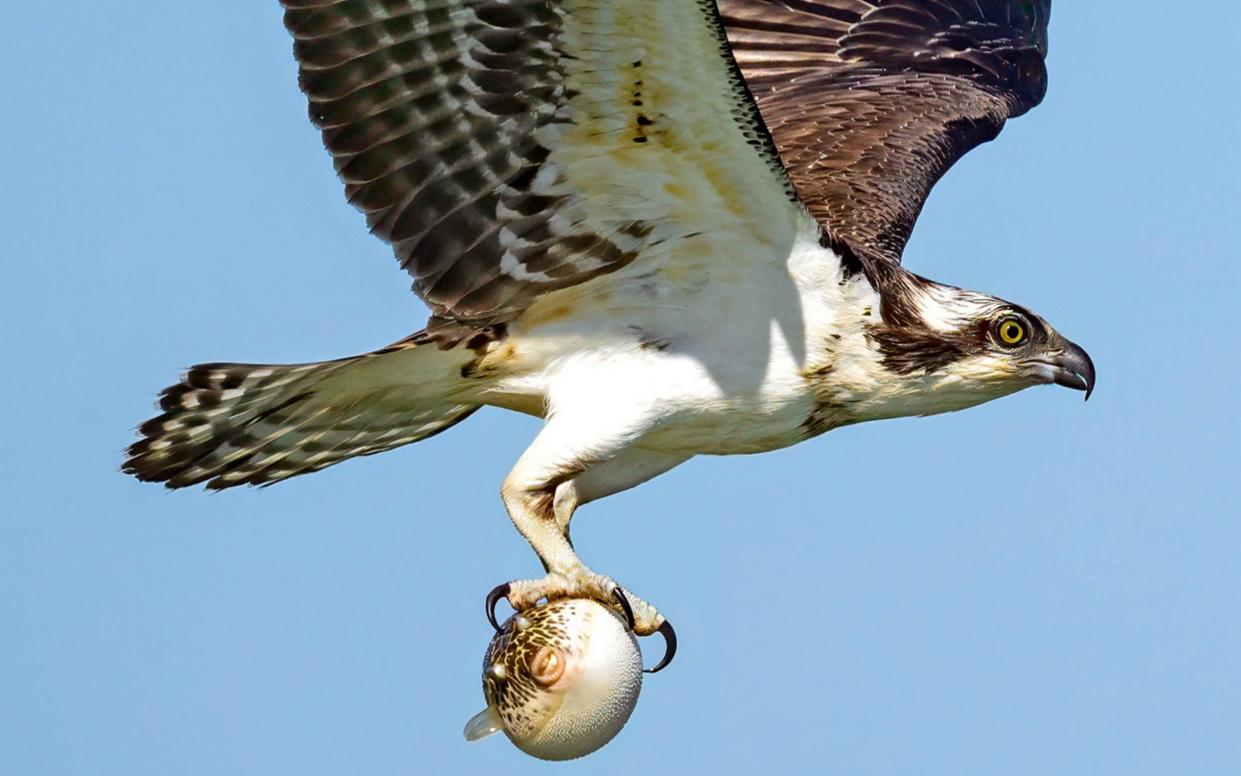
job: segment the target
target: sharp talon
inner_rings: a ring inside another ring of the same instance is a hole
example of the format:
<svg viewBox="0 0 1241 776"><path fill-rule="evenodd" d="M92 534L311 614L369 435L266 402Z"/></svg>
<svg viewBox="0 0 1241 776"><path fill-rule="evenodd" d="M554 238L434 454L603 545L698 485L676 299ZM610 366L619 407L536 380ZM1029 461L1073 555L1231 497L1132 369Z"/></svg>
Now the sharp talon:
<svg viewBox="0 0 1241 776"><path fill-rule="evenodd" d="M654 668L648 669L644 669L644 673L654 674L664 669L672 662L677 650L677 639L675 631L669 621L665 620L658 628L658 632L664 637L665 643L665 653L662 659Z"/></svg>
<svg viewBox="0 0 1241 776"><path fill-rule="evenodd" d="M485 608L486 614L488 621L498 634L501 630L501 628L497 621L495 613L495 608L497 604L502 598L506 598L511 589L510 583L504 583L494 588L486 597Z"/></svg>
<svg viewBox="0 0 1241 776"><path fill-rule="evenodd" d="M626 619L628 630L633 631L636 626L636 620L631 605L626 596L621 588L618 587L613 590L613 594L622 609Z"/></svg>

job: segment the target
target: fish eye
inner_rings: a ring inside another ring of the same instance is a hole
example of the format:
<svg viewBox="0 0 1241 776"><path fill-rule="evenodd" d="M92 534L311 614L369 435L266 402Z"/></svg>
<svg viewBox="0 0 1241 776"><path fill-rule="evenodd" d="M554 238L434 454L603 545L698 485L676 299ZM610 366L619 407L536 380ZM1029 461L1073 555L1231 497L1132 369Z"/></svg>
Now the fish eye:
<svg viewBox="0 0 1241 776"><path fill-rule="evenodd" d="M555 683L563 675L565 668L565 659L561 651L551 646L542 646L531 656L527 664L532 677L540 686L548 686Z"/></svg>
<svg viewBox="0 0 1241 776"><path fill-rule="evenodd" d="M1005 347L1015 347L1024 343L1028 337L1028 329L1024 322L1013 315L1000 319L995 328L995 335L1000 344Z"/></svg>

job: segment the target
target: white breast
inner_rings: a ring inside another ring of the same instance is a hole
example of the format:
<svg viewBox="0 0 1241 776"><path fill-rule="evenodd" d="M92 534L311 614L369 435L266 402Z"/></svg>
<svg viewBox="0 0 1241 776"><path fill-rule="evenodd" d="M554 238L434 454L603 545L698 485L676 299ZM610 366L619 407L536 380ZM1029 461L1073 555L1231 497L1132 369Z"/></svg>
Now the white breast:
<svg viewBox="0 0 1241 776"><path fill-rule="evenodd" d="M806 438L805 424L815 407L815 391L807 375L821 365L836 338L856 328L859 309L871 300L853 284L842 284L839 258L818 244L817 227L807 218L784 248L746 244L729 246L708 235L671 244L660 271L622 271L561 294L554 309L546 306L517 322L510 334L513 369L497 388L499 394L538 398L538 405L552 408L595 406L601 423L636 412L642 446L669 452L720 454L757 452L786 446Z"/></svg>

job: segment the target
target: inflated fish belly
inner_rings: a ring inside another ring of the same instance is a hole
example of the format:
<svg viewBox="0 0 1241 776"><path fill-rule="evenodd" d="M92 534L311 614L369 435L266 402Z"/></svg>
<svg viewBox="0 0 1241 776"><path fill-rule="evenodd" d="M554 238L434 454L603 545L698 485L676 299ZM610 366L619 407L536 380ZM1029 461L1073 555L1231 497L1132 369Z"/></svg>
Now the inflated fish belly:
<svg viewBox="0 0 1241 776"><path fill-rule="evenodd" d="M636 705L642 681L642 658L636 639L621 616L595 601L584 599L561 599L529 609L508 619L490 643L483 663L483 689L488 706L466 724L465 737L472 741L502 730L519 749L539 759L564 760L580 757L599 749L619 733Z"/></svg>

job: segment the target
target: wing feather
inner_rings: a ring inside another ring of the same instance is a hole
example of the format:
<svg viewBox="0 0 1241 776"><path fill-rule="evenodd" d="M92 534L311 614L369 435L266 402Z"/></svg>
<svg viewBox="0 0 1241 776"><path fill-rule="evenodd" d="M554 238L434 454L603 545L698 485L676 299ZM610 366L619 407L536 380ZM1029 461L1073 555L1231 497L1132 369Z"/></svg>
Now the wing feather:
<svg viewBox="0 0 1241 776"><path fill-rule="evenodd" d="M1050 0L719 0L724 23L735 54L799 195L833 240L867 260L898 263L930 189L961 155L998 135L1007 119L1024 113L1040 102L1046 90L1045 59Z"/></svg>
<svg viewBox="0 0 1241 776"><path fill-rule="evenodd" d="M713 0L282 0L312 120L321 131L349 200L365 214L371 230L390 244L434 314L427 331L447 344L515 319L541 296L617 270L637 260L658 261L652 248L692 234L733 230L762 232L773 208L796 210L791 186L730 54ZM721 217L717 205L744 197L749 218Z"/></svg>

